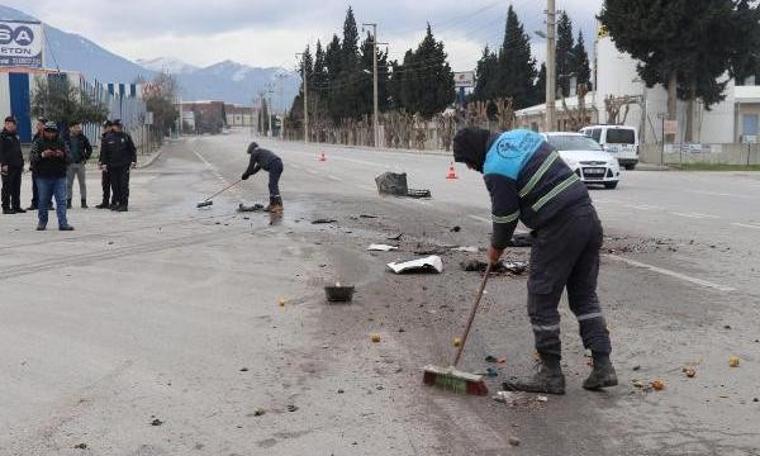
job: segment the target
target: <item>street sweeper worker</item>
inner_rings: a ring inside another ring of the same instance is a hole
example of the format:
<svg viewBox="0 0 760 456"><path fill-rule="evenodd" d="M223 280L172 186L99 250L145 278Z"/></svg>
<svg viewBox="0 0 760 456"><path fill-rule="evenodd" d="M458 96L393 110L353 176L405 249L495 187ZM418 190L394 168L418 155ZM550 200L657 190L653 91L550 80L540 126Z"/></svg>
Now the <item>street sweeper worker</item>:
<svg viewBox="0 0 760 456"><path fill-rule="evenodd" d="M269 172L269 185L270 201L268 206L264 211L279 213L283 211L283 205L279 189L279 181L284 169L282 160L274 153L266 149L260 148L256 142L252 142L246 151L250 156L248 167L241 177L244 181L262 170Z"/></svg>
<svg viewBox="0 0 760 456"><path fill-rule="evenodd" d="M510 241L519 221L535 232L531 256L531 270L528 282L528 312L533 328L536 349L540 357L541 367L532 377L510 379L503 384L506 390L552 394L565 394L565 378L561 368L560 316L558 307L563 290L567 288L570 308L578 320L584 347L593 353L593 370L582 386L587 389L596 390L617 385L616 373L610 361L611 345L609 334L596 292L599 267L599 253L603 239L602 226L585 186L541 135L528 130L515 130L493 135L486 129L468 128L459 131L454 138L454 159L483 174L492 202L493 233L487 259L492 264L498 263Z"/></svg>

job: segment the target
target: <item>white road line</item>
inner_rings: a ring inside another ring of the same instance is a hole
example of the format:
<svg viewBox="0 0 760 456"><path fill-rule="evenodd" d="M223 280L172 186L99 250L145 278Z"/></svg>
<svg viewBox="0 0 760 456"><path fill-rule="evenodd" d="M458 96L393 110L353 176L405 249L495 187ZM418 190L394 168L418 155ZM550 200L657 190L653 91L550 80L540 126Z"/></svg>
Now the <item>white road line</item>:
<svg viewBox="0 0 760 456"><path fill-rule="evenodd" d="M736 289L689 276L684 274L633 260L616 255L606 254L605 257L628 264L629 265L645 269L697 285L724 292L729 292L736 291Z"/></svg>
<svg viewBox="0 0 760 456"><path fill-rule="evenodd" d="M738 227L747 228L756 229L760 230L760 225L747 224L743 223L733 223L731 224Z"/></svg>

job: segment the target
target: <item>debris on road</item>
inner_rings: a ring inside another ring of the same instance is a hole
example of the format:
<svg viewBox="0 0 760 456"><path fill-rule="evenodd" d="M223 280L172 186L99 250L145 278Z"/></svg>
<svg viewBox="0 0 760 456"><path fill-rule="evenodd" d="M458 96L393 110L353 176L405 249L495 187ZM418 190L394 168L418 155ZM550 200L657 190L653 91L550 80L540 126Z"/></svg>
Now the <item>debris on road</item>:
<svg viewBox="0 0 760 456"><path fill-rule="evenodd" d="M253 416L255 417L259 417L262 416L267 412L262 408L258 408L253 412Z"/></svg>
<svg viewBox="0 0 760 456"><path fill-rule="evenodd" d="M516 400L513 392L505 391L500 391L491 398L495 401L502 403L509 406L513 406Z"/></svg>
<svg viewBox="0 0 760 456"><path fill-rule="evenodd" d="M442 259L438 256L434 255L428 257L410 261L389 263L387 266L396 274L411 273L443 273L443 264Z"/></svg>
<svg viewBox="0 0 760 456"><path fill-rule="evenodd" d="M153 426L160 426L165 423L161 420L157 418L154 418L151 422L150 424Z"/></svg>
<svg viewBox="0 0 760 456"><path fill-rule="evenodd" d="M729 366L733 368L738 368L740 365L741 359L736 356L733 356L729 357Z"/></svg>
<svg viewBox="0 0 760 456"><path fill-rule="evenodd" d="M352 299L355 292L355 286L343 286L339 283L335 283L337 284L333 286L327 286L324 288L326 296L328 302L350 302Z"/></svg>
<svg viewBox="0 0 760 456"><path fill-rule="evenodd" d="M508 439L509 444L513 446L520 446L521 442L522 441L518 438L511 436Z"/></svg>
<svg viewBox="0 0 760 456"><path fill-rule="evenodd" d="M385 244L371 244L368 248L367 250L370 251L383 252L387 252L391 251L398 250L398 246L394 246Z"/></svg>
<svg viewBox="0 0 760 456"><path fill-rule="evenodd" d="M462 344L462 339L459 337L455 337L453 340L453 346L457 348L461 346Z"/></svg>
<svg viewBox="0 0 760 456"><path fill-rule="evenodd" d="M548 402L548 397L546 396L540 395L536 397L537 402L544 403Z"/></svg>
<svg viewBox="0 0 760 456"><path fill-rule="evenodd" d="M528 269L528 263L523 261L501 261L492 268L492 272L498 274L503 274L508 272L517 275L521 275ZM460 263L460 267L465 271L470 272L485 272L488 267L488 263L480 260L468 260Z"/></svg>
<svg viewBox="0 0 760 456"><path fill-rule="evenodd" d="M651 382L650 385L655 391L660 391L664 390L666 386L664 381L660 379L656 379Z"/></svg>
<svg viewBox="0 0 760 456"><path fill-rule="evenodd" d="M523 261L506 261L502 263L507 271L512 273L516 275L522 275L526 271L528 267L528 263Z"/></svg>
<svg viewBox="0 0 760 456"><path fill-rule="evenodd" d="M362 214L358 217L364 219L376 219L379 217L375 215L366 214Z"/></svg>
<svg viewBox="0 0 760 456"><path fill-rule="evenodd" d="M450 232L457 233L458 233L463 229L459 226L453 226L455 227L451 228Z"/></svg>
<svg viewBox="0 0 760 456"><path fill-rule="evenodd" d="M239 371L242 372L247 372L250 370L246 367L241 368Z"/></svg>
<svg viewBox="0 0 760 456"><path fill-rule="evenodd" d="M241 202L238 206L237 212L241 213L250 212L254 212L263 211L264 207L262 204L257 203L251 206L247 206L242 203Z"/></svg>
<svg viewBox="0 0 760 456"><path fill-rule="evenodd" d="M315 225L324 224L333 224L337 223L337 220L333 219L325 218L317 218L319 219L312 220L311 224Z"/></svg>
<svg viewBox="0 0 760 456"><path fill-rule="evenodd" d="M407 181L407 177L406 173L398 173L386 172L376 177L375 180L379 194L383 195L387 195L416 198L430 198L432 193L428 190L419 190L409 189Z"/></svg>
<svg viewBox="0 0 760 456"><path fill-rule="evenodd" d="M88 447L86 443L80 443L76 445L75 444L74 449L81 449L83 450L88 448L86 447Z"/></svg>
<svg viewBox="0 0 760 456"><path fill-rule="evenodd" d="M471 246L460 246L462 247L457 247L451 250L456 252L473 253L479 253L480 251L481 250L477 247Z"/></svg>
<svg viewBox="0 0 760 456"><path fill-rule="evenodd" d="M402 239L403 235L403 233L398 233L400 234L389 236L388 235L387 240L399 241Z"/></svg>
<svg viewBox="0 0 760 456"><path fill-rule="evenodd" d="M287 300L284 298L279 298L278 301L278 305L281 307L285 307Z"/></svg>
<svg viewBox="0 0 760 456"><path fill-rule="evenodd" d="M696 375L696 369L691 367L684 367L682 370L683 373L689 378L694 378Z"/></svg>
<svg viewBox="0 0 760 456"><path fill-rule="evenodd" d="M380 343L382 339L380 335L381 334L374 333L370 335L370 338L373 343Z"/></svg>
<svg viewBox="0 0 760 456"><path fill-rule="evenodd" d="M287 406L287 411L293 413L300 409L296 406L297 405L291 404Z"/></svg>

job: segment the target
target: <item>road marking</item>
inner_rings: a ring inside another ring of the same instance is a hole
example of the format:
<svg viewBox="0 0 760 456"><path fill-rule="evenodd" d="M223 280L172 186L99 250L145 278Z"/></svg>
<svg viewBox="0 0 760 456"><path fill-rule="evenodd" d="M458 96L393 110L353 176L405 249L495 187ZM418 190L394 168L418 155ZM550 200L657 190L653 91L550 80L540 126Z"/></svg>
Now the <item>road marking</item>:
<svg viewBox="0 0 760 456"><path fill-rule="evenodd" d="M697 212L691 213L670 212L672 213L671 214L676 216L693 219L719 219L720 217L708 214L696 213Z"/></svg>
<svg viewBox="0 0 760 456"><path fill-rule="evenodd" d="M739 227L747 228L756 229L760 230L760 225L747 224L743 223L732 223L732 225Z"/></svg>
<svg viewBox="0 0 760 456"><path fill-rule="evenodd" d="M666 269L633 260L616 255L606 254L605 257L628 264L629 265L645 269L664 275L694 284L724 292L730 292L737 290L734 288L725 286L700 279Z"/></svg>

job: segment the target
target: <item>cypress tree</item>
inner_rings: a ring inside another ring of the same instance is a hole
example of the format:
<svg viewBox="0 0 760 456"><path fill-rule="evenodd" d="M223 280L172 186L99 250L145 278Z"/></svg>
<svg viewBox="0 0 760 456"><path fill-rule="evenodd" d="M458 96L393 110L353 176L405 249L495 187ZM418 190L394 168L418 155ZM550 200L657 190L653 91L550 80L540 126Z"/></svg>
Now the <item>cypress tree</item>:
<svg viewBox="0 0 760 456"><path fill-rule="evenodd" d="M512 97L515 109L520 109L530 105L534 97L534 82L536 77L535 60L531 55L530 40L511 5L508 12L505 30L504 41L498 57L498 63L499 71L497 96Z"/></svg>
<svg viewBox="0 0 760 456"><path fill-rule="evenodd" d="M574 74L575 66L574 49L575 47L573 33L572 23L567 13L563 11L560 16L557 25L556 60L556 88L561 89L563 96L568 96L570 91L570 84L572 76L578 76Z"/></svg>
<svg viewBox="0 0 760 456"><path fill-rule="evenodd" d="M589 90L592 90L591 77L591 71L589 57L586 50L584 37L582 32L579 32L577 41L573 50L573 59L574 67L573 72L576 76L578 84L586 84Z"/></svg>
<svg viewBox="0 0 760 456"><path fill-rule="evenodd" d="M493 100L497 96L499 80L499 61L497 55L486 46L481 57L477 63L476 72L477 79L475 88L473 94L473 99L477 101L482 101Z"/></svg>

